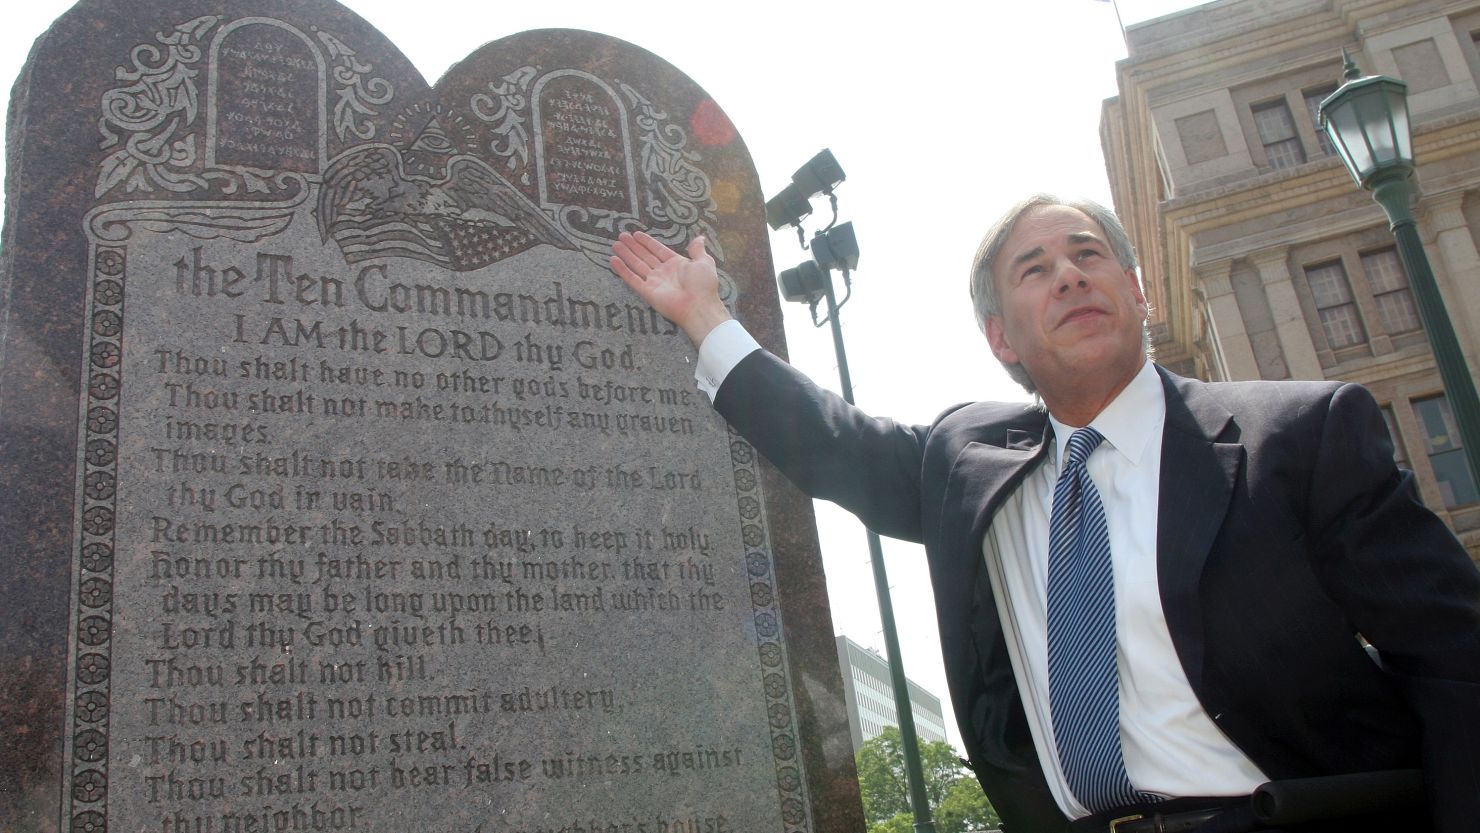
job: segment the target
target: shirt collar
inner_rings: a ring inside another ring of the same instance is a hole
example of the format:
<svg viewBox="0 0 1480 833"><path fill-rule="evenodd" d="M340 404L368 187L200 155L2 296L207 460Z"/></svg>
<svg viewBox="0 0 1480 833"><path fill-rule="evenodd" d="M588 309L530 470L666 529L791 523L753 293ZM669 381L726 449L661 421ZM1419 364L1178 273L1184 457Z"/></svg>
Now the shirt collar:
<svg viewBox="0 0 1480 833"><path fill-rule="evenodd" d="M1166 411L1165 394L1161 379L1152 362L1147 360L1137 374L1107 407L1089 423L1103 435L1106 443L1122 454L1128 462L1138 466L1142 463L1149 441L1164 421ZM1050 412L1049 419L1056 439L1055 460L1056 469L1060 467L1062 454L1070 437L1077 429L1060 422Z"/></svg>

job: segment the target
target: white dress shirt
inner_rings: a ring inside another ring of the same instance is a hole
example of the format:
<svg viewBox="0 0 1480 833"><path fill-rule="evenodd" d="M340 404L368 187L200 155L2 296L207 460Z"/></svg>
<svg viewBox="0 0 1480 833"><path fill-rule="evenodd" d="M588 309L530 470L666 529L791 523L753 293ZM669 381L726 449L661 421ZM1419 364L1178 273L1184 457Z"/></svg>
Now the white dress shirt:
<svg viewBox="0 0 1480 833"><path fill-rule="evenodd" d="M1159 597L1156 544L1162 436L1167 406L1160 378L1149 360L1124 391L1090 423L1106 438L1086 464L1104 505L1111 545L1115 594L1122 747L1128 776L1138 790L1167 797L1246 795L1268 779L1216 726L1192 692L1172 642ZM983 551L1015 675L1041 765L1057 804L1070 819L1090 815L1070 790L1059 763L1048 700L1046 601L1049 521L1061 450L1074 430L1050 416L1055 449L1002 503L983 541ZM733 319L713 329L700 347L695 380L711 401L730 370L760 345Z"/></svg>
<svg viewBox="0 0 1480 833"><path fill-rule="evenodd" d="M1149 360L1124 391L1089 424L1106 437L1085 464L1104 506L1111 547L1115 597L1122 747L1128 776L1137 790L1168 797L1246 795L1268 779L1214 724L1193 693L1174 648L1159 597L1156 544L1162 437L1166 407L1161 380ZM1055 445L1045 463L1029 474L998 511L982 543L999 615L1041 765L1059 807L1072 819L1090 814L1069 789L1060 765L1048 703L1047 616L1046 610L1049 521L1062 451L1074 429L1049 416Z"/></svg>
<svg viewBox="0 0 1480 833"><path fill-rule="evenodd" d="M719 387L727 375L738 363L752 352L762 348L737 320L729 319L716 326L705 338L699 349L695 372L697 387L708 396L712 402Z"/></svg>

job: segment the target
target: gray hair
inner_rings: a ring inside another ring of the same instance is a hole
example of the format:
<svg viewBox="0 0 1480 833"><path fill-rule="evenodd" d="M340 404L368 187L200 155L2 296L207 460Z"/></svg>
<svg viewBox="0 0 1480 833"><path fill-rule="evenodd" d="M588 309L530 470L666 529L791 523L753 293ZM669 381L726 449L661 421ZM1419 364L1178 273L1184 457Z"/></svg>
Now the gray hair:
<svg viewBox="0 0 1480 833"><path fill-rule="evenodd" d="M978 325L985 334L988 316L1000 314L1001 301L993 273L996 260L1019 220L1030 211L1038 207L1063 206L1082 212L1099 225L1106 236L1106 241L1122 269L1135 270L1138 265L1133 244L1120 221L1111 210L1095 202L1084 199L1065 199L1043 192L1031 196L1012 207L989 228L978 247L971 267L970 292ZM1009 375L1030 393L1036 393L1036 387L1020 363L1012 364L1002 363ZM1149 349L1149 331L1143 334L1143 342Z"/></svg>

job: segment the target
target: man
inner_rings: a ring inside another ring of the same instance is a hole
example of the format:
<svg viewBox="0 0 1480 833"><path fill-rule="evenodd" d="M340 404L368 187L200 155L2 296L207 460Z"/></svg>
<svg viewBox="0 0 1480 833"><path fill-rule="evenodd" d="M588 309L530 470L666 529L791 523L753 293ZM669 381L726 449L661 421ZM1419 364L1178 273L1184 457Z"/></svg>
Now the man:
<svg viewBox="0 0 1480 833"><path fill-rule="evenodd" d="M1178 378L1148 362L1143 342L1147 313L1128 237L1112 214L1097 205L1039 196L1018 205L986 235L973 266L972 293L991 351L1044 406L979 403L952 408L927 427L908 427L863 415L756 347L719 302L714 266L698 238L681 257L644 235L625 235L614 245L613 271L700 346L700 381L724 416L806 492L844 505L880 533L925 543L951 694L971 763L1010 831L1166 830L1214 829L1250 815L1246 796L1265 781L1422 767L1430 809L1293 826L1293 830L1474 830L1480 823L1480 575L1449 531L1415 498L1411 474L1397 471L1381 413L1364 388L1334 383L1204 383Z"/></svg>

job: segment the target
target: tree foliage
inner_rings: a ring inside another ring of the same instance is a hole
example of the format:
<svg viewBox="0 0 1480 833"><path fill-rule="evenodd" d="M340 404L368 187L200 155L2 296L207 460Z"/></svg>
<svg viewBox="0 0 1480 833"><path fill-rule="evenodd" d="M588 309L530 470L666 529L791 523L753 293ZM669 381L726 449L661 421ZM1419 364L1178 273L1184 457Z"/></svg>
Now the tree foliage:
<svg viewBox="0 0 1480 833"><path fill-rule="evenodd" d="M940 805L934 809L934 821L938 833L964 833L968 831L996 830L1000 825L1001 820L973 775L957 780L947 791Z"/></svg>
<svg viewBox="0 0 1480 833"><path fill-rule="evenodd" d="M995 829L1001 822L974 777L962 764L953 749L946 742L924 741L919 744L927 798L931 807L937 833L960 833ZM857 766L868 833L912 833L914 820L909 801L909 791L900 734L896 727L886 727L881 735L865 743L858 753Z"/></svg>

